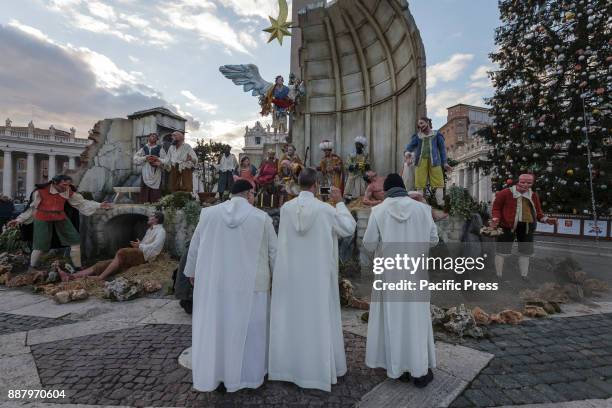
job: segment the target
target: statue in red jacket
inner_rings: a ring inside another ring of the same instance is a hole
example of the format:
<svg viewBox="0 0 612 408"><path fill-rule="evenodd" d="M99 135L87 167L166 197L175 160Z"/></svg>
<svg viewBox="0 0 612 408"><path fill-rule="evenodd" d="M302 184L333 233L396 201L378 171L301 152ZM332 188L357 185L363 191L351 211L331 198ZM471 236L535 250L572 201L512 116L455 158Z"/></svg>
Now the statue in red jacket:
<svg viewBox="0 0 612 408"><path fill-rule="evenodd" d="M527 279L530 258L533 254L533 235L538 221L556 225L557 220L553 218L544 216L538 195L531 189L536 177L532 174L521 174L516 185L505 189L497 193L493 202L491 227L495 228L500 226L504 232L497 238L495 265L497 277L502 278L503 265L505 257L511 255L513 242L518 241L519 258L518 263L522 278Z"/></svg>

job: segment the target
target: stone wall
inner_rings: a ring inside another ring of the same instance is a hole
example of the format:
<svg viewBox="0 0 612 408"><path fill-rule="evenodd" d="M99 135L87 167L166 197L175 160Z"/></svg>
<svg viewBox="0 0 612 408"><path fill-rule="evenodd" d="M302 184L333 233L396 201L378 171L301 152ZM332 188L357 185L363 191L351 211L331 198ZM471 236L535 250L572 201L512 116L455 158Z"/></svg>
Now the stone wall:
<svg viewBox="0 0 612 408"><path fill-rule="evenodd" d="M84 257L87 260L112 257L117 249L128 245L130 240L141 238L146 230L143 226L144 219L156 211L156 207L148 205L117 204L110 210L98 210L94 215L89 217L81 216L81 226L80 230ZM192 235L196 225L187 225L184 213L180 211L164 211L165 219L164 226L167 236L164 250L174 257L179 258L185 252L187 243Z"/></svg>
<svg viewBox="0 0 612 408"><path fill-rule="evenodd" d="M133 166L132 161L135 150L133 138L133 125L131 120L118 118L101 120L96 126L99 133L98 139L100 144L94 157L78 183L79 192L91 192L96 200L102 200L105 196L113 191L113 187L122 185L133 174Z"/></svg>

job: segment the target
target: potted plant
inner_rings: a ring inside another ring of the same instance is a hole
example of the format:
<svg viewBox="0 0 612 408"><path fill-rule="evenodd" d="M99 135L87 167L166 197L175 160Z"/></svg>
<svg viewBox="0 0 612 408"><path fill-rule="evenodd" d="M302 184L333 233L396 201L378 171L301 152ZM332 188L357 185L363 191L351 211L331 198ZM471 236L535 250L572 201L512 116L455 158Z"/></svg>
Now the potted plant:
<svg viewBox="0 0 612 408"><path fill-rule="evenodd" d="M219 161L223 152L229 145L220 142L206 141L199 139L194 150L197 154L199 163L197 169L203 182L204 191L199 193L198 193L201 203L214 203L216 194L214 190L218 180L218 173L215 166Z"/></svg>

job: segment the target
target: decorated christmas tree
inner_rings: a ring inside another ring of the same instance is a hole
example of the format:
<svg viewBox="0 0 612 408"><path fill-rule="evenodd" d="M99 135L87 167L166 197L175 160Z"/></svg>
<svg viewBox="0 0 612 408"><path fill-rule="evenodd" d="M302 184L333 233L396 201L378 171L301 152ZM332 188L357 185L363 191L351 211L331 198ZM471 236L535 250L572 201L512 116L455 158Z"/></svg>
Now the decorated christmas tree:
<svg viewBox="0 0 612 408"><path fill-rule="evenodd" d="M480 132L493 148L487 160L477 164L490 171L496 190L512 185L522 172L533 172L537 178L536 187L545 211L557 213L593 214L592 197L599 215L608 215L612 206L612 148L610 91L612 86L612 40L610 28L612 24L612 3L608 0L499 0L502 26L497 29L495 39L497 50L489 56L500 68L490 74L495 88L495 95L487 101L492 106L493 126Z"/></svg>

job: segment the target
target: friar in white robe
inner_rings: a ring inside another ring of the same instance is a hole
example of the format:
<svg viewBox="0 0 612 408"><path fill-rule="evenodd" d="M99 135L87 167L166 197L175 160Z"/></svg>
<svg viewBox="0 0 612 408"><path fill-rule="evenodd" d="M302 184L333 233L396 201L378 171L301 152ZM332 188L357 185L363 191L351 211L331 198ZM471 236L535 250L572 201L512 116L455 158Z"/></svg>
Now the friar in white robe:
<svg viewBox="0 0 612 408"><path fill-rule="evenodd" d="M253 206L254 196L251 184L245 180L239 180L233 186L231 199L221 204L203 209L191 241L184 273L186 277L194 278L192 344L193 385L196 390L208 392L217 389L222 382L228 392L233 392L243 388L257 388L263 383L267 370L267 345L270 279L276 252L276 237L271 218L264 212Z"/></svg>
<svg viewBox="0 0 612 408"><path fill-rule="evenodd" d="M356 222L342 201L340 190L333 187L330 198L337 203L336 207L318 200L314 195L316 188L316 169L304 168L298 179L301 190L300 195L282 206L280 216L278 257L275 264L272 288L269 358L269 379L292 382L303 388L314 388L328 391L347 370L341 322L338 280L338 238L351 236L355 232Z"/></svg>
<svg viewBox="0 0 612 408"><path fill-rule="evenodd" d="M430 310L429 294L422 291L408 292L380 291L373 288L369 314L366 353L366 366L373 368L386 368L388 377L395 379L408 380L412 377L417 387L424 387L434 378L431 369L436 366L435 350ZM427 255L430 247L438 243L437 229L433 220L430 206L408 197L401 176L391 173L384 181L385 198L382 203L372 208L363 240L364 247L377 257L394 258L398 253L420 258ZM380 279L384 282L397 282L402 278L418 283L421 278L427 279L427 271L425 266L410 276L410 271L385 271L373 279Z"/></svg>

